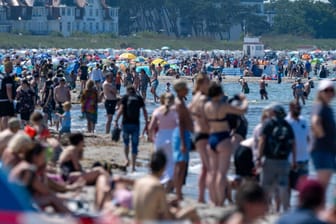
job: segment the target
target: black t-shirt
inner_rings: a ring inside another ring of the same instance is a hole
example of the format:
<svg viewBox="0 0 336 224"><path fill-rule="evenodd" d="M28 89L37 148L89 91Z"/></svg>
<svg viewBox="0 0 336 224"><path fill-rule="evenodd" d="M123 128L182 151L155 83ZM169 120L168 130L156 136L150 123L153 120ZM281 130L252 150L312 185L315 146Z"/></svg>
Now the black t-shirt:
<svg viewBox="0 0 336 224"><path fill-rule="evenodd" d="M123 105L123 118L122 123L125 124L134 124L139 125L140 123L140 109L145 106L143 99L141 96L135 94L133 95L127 95L123 96L121 100L121 104Z"/></svg>
<svg viewBox="0 0 336 224"><path fill-rule="evenodd" d="M9 85L12 86L12 92L14 89L14 81L13 77L9 76L10 75L5 75L1 74L0 77L0 100L8 99L6 87ZM14 98L14 95L13 96Z"/></svg>
<svg viewBox="0 0 336 224"><path fill-rule="evenodd" d="M336 125L335 120L333 115L333 111L331 107L327 105L324 105L319 103L312 106L312 116L318 116L321 120L322 127L324 131L325 135L321 138L317 138L313 135L312 134L311 145L311 150L327 151L332 152L336 152Z"/></svg>
<svg viewBox="0 0 336 224"><path fill-rule="evenodd" d="M253 176L254 163L253 160L253 154L252 149L246 146L240 145L239 146L235 151L234 156L234 162L236 173L236 174L241 176L244 177L248 177Z"/></svg>

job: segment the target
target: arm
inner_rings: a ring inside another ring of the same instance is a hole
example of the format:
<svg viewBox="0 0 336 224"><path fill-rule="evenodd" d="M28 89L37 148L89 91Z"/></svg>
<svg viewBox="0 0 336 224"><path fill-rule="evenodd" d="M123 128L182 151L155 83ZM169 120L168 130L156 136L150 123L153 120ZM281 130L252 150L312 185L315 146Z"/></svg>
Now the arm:
<svg viewBox="0 0 336 224"><path fill-rule="evenodd" d="M322 126L321 119L319 116L315 115L313 115L311 119L312 131L314 135L318 138L321 138L325 136L325 133Z"/></svg>
<svg viewBox="0 0 336 224"><path fill-rule="evenodd" d="M158 124L157 122L158 120L155 113L153 113L153 115L148 127L148 131L150 139L153 140L156 133L157 127L158 129Z"/></svg>
<svg viewBox="0 0 336 224"><path fill-rule="evenodd" d="M12 88L13 88L12 84L6 84L6 91L9 101L12 102L13 100Z"/></svg>
<svg viewBox="0 0 336 224"><path fill-rule="evenodd" d="M148 131L148 116L147 111L145 105L141 108L143 108L143 113L145 121L145 129L147 133Z"/></svg>
<svg viewBox="0 0 336 224"><path fill-rule="evenodd" d="M178 116L179 122L179 133L181 137L181 150L184 154L187 150L185 139L183 136L184 136L185 128L184 120L183 117L184 115L181 109L182 105L180 104L181 103L177 104L176 108Z"/></svg>
<svg viewBox="0 0 336 224"><path fill-rule="evenodd" d="M122 104L120 104L117 114L117 115L115 119L115 126L118 126L118 121L122 114L124 109L124 105Z"/></svg>
<svg viewBox="0 0 336 224"><path fill-rule="evenodd" d="M77 157L76 153L72 152L71 156L71 160L73 164L75 169L77 170L75 171L81 171L82 169L80 163L79 165L78 156Z"/></svg>
<svg viewBox="0 0 336 224"><path fill-rule="evenodd" d="M230 105L229 104L224 107L221 107L225 109L225 113L232 114L242 115L246 113L248 109L248 101L245 99L244 99L241 106L237 107Z"/></svg>
<svg viewBox="0 0 336 224"><path fill-rule="evenodd" d="M266 139L265 135L261 135L259 138L258 150L257 157L257 161L260 162L263 156L264 152L265 143Z"/></svg>

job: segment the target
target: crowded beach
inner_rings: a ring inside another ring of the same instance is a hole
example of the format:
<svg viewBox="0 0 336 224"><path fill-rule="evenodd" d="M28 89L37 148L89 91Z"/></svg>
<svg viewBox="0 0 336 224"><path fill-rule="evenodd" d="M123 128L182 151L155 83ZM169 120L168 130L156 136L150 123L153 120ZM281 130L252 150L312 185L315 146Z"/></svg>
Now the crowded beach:
<svg viewBox="0 0 336 224"><path fill-rule="evenodd" d="M173 50L166 46L158 50L134 49L22 49L0 50L0 168L2 180L0 219L26 214L35 214L40 223L62 222L73 223L131 223L175 221L195 223L222 223L233 224L256 223L336 223L335 207L329 201L333 173L336 168L336 127L333 100L335 96L336 52L316 49L307 51L267 51L264 57L247 57L240 51L203 51ZM205 210L217 212L214 219L205 214ZM249 115L258 108L257 114ZM194 193L190 196L189 185ZM189 178L196 173L197 178Z"/></svg>

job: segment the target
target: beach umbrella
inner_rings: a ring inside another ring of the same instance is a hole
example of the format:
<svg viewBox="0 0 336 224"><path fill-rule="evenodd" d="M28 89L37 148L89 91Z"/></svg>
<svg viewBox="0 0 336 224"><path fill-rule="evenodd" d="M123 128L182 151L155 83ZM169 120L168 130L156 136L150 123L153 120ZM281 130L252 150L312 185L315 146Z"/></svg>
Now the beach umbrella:
<svg viewBox="0 0 336 224"><path fill-rule="evenodd" d="M311 56L308 54L303 54L301 58L304 60L310 60Z"/></svg>
<svg viewBox="0 0 336 224"><path fill-rule="evenodd" d="M140 56L136 58L135 61L136 62L141 62L139 63L144 62L147 60L142 56Z"/></svg>
<svg viewBox="0 0 336 224"><path fill-rule="evenodd" d="M171 68L176 70L179 69L179 68L180 67L175 64L171 64L170 67Z"/></svg>
<svg viewBox="0 0 336 224"><path fill-rule="evenodd" d="M127 50L125 51L130 51L135 50L133 48L129 47L125 49Z"/></svg>
<svg viewBox="0 0 336 224"><path fill-rule="evenodd" d="M171 59L166 62L169 64L177 64L180 62L176 59Z"/></svg>
<svg viewBox="0 0 336 224"><path fill-rule="evenodd" d="M120 55L119 58L120 59L124 59L131 60L136 58L136 56L134 54L130 53L124 53Z"/></svg>
<svg viewBox="0 0 336 224"><path fill-rule="evenodd" d="M145 70L145 71L148 76L151 76L151 72L150 71L149 66L139 66L137 67L136 68L136 72L138 72L139 73L142 69Z"/></svg>
<svg viewBox="0 0 336 224"><path fill-rule="evenodd" d="M158 58L154 59L151 63L152 64L157 65L161 64L162 65L164 65L168 63L164 60L160 58Z"/></svg>
<svg viewBox="0 0 336 224"><path fill-rule="evenodd" d="M163 50L168 50L171 49L167 46L164 46L160 49Z"/></svg>

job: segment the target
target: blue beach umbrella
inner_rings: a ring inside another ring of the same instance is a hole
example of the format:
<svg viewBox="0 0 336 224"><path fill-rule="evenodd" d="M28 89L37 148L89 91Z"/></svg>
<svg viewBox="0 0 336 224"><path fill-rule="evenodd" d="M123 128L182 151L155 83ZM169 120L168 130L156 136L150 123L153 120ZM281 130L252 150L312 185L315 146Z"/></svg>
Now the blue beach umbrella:
<svg viewBox="0 0 336 224"><path fill-rule="evenodd" d="M150 76L151 76L151 72L150 71L149 66L139 66L137 67L136 68L136 72L138 72L138 73L143 69L144 69L147 75Z"/></svg>

